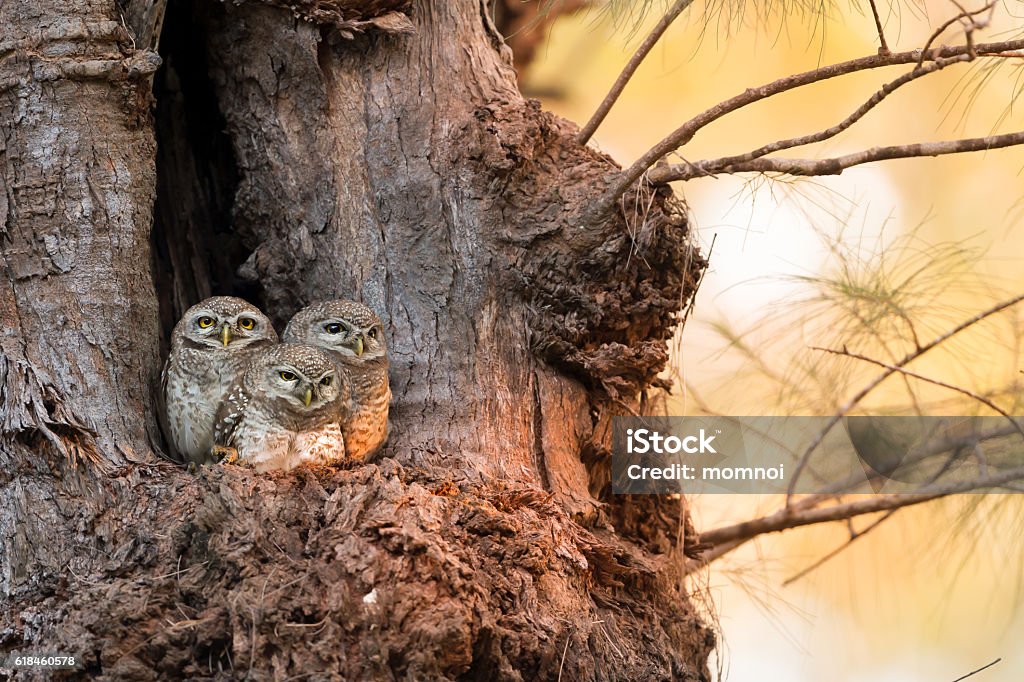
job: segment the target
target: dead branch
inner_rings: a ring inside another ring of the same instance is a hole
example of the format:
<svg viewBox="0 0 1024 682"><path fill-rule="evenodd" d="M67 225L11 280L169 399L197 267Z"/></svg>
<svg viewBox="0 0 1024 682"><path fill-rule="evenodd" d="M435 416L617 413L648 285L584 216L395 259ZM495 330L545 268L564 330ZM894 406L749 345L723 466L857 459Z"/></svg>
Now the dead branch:
<svg viewBox="0 0 1024 682"><path fill-rule="evenodd" d="M677 0L675 4L670 8L638 48L624 68L590 119L577 136L576 140L581 145L586 144L603 121L617 100L636 71L646 58L650 51L677 17L688 7L692 4L693 0Z"/></svg>
<svg viewBox="0 0 1024 682"><path fill-rule="evenodd" d="M921 451L912 454L903 460L902 465L907 466L919 464L933 457L976 447L987 441L1000 439L1018 433L1016 424L971 433L951 434L938 441L928 443ZM882 483L887 479L882 474L874 473L865 478L863 474L858 473L827 487L821 492L805 496L793 502L789 508L795 512L800 512L818 507L827 502L841 499L844 495L853 494L864 486ZM699 558L686 563L686 572L689 574L706 566L752 540L754 536L716 544L702 552ZM988 475L987 468L982 468L982 475ZM700 543L704 543L703 535ZM1002 486L1014 489L1010 486Z"/></svg>
<svg viewBox="0 0 1024 682"><path fill-rule="evenodd" d="M908 455L900 464L905 467L922 463L930 458L969 448L973 448L984 442L1000 439L1017 433L1016 425L976 432L960 434L948 434L943 439L927 443L921 452ZM876 473L865 479L862 475L856 474L843 481L827 487L823 492L802 500L817 498L817 502L852 492L865 484L874 485L883 483L888 479L884 475ZM982 471L982 475L987 475L987 471Z"/></svg>
<svg viewBox="0 0 1024 682"><path fill-rule="evenodd" d="M857 531L853 525L853 518L847 521L850 532L850 538L845 542L783 582L783 586L789 585L812 572L833 558L837 556L850 546L858 539L871 532L894 515L899 509L892 509L871 523L861 531ZM963 448L963 444L953 444L948 438L939 444L934 444L925 452L906 459L908 464L922 461L936 454L951 453L946 466L952 463L956 456ZM943 467L928 483L933 485L945 472L947 467ZM976 439L973 445L973 449L979 449L982 434L971 434ZM982 476L988 476L988 467L983 463L980 469ZM871 477L872 483L885 477L877 474ZM1019 429L1018 425L1011 419L1015 431ZM1010 435L1008 430L1004 435Z"/></svg>

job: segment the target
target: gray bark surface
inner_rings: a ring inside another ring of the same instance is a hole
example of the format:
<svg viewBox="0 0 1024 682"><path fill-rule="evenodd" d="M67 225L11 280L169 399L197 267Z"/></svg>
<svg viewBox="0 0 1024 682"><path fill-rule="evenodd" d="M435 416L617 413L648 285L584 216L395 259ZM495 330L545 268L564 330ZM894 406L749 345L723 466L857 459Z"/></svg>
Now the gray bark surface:
<svg viewBox="0 0 1024 682"><path fill-rule="evenodd" d="M692 608L682 582L683 553L693 540L681 500L612 497L607 483L611 417L636 410L667 361L666 343L705 263L690 244L685 214L666 190L628 198L623 208L596 224L582 219L618 167L608 157L572 142L577 128L520 97L506 49L477 0L397 2L218 3L195 0L170 4L129 3L127 31L119 7L108 0L0 4L0 251L5 273L0 302L0 650L73 652L87 660L81 679L501 679L705 679L713 637ZM260 304L279 325L304 304L337 296L361 299L382 313L392 354L393 428L384 457L349 470L260 475L231 466L205 469L196 476L161 458L152 398L169 328L186 307L209 294L241 294ZM154 80L156 34L165 65Z"/></svg>

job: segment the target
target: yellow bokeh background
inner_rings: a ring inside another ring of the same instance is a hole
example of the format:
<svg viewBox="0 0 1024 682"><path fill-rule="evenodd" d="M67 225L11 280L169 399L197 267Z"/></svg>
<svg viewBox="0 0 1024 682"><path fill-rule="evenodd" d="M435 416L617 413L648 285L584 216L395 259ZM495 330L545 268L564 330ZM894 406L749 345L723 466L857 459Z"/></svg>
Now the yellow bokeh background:
<svg viewBox="0 0 1024 682"><path fill-rule="evenodd" d="M839 265L825 243L836 240L868 269L882 257L897 259L941 244L961 246L973 254L966 269L950 268L940 292L913 319L925 341L1000 300L1024 291L1024 148L985 153L876 163L793 185L726 176L692 181L676 188L692 210L696 234L705 251L714 239L711 265L672 363L679 384L669 408L674 414L693 413L704 407L732 415L807 412L806 403L793 408L744 354L731 351L714 325L728 325L763 353L760 359L783 377L794 363L813 360L810 345L836 342L813 320L815 309L800 304L814 288L793 278L831 276ZM786 586L782 582L850 538L841 523L762 538L718 562L693 583L722 627L723 641L715 664L728 680L953 680L1000 657L1002 661L971 680L1024 680L1024 502L1018 494L985 498L967 496L903 511L809 575ZM829 7L824 14L789 7L787 17L740 3L723 10L696 2L662 38L597 133L592 143L626 166L685 120L744 89L818 66L874 53L878 38L866 4ZM981 136L1020 129L1022 102L1012 101L1024 82L1020 65L1006 59L991 75L980 67L959 65L904 87L844 134L813 148L787 151L785 156L832 156L881 145ZM589 118L623 65L657 18L658 2L645 18L627 3L615 3L615 11L600 7L558 20L531 67L521 74L524 92L541 100L545 108L581 124ZM882 85L909 68L895 67L835 79L742 110L703 129L679 156L692 161L743 152L772 141L825 128L845 118ZM1019 412L1021 311L1014 310L960 337L949 348L914 361L914 370L996 396L1005 408ZM953 10L950 1L881 6L893 51L919 48ZM692 501L699 528L734 522L773 508L779 500L749 496L710 496ZM1004 40L1024 34L1024 19L1012 16L1016 2L999 6L979 41ZM903 385L890 380L869 405L891 405L906 397ZM949 392L917 385L921 399L949 409ZM848 397L839 383L833 396L823 395L819 413ZM939 37L938 44L963 41L956 25Z"/></svg>

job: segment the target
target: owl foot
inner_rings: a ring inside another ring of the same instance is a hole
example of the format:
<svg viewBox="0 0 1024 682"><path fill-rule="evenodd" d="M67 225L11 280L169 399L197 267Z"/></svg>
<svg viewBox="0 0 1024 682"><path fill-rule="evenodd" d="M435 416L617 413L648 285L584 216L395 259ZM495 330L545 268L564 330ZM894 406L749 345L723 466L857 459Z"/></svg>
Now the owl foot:
<svg viewBox="0 0 1024 682"><path fill-rule="evenodd" d="M221 464L233 464L237 462L239 458L237 449L229 446L214 445L211 451L215 461Z"/></svg>

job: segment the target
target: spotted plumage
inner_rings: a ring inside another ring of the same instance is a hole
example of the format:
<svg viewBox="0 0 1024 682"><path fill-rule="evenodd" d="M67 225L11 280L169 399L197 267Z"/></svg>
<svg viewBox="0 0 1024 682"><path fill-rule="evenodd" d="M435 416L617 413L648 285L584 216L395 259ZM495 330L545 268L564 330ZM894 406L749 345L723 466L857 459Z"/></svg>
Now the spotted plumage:
<svg viewBox="0 0 1024 682"><path fill-rule="evenodd" d="M254 357L239 381L235 383L218 412L214 438L215 446L220 450L234 449L238 463L253 467L258 471L288 470L303 463L334 464L344 459L345 445L340 424L347 413L350 390L342 373L338 372L331 358L321 349L306 345L282 344L263 351Z"/></svg>
<svg viewBox="0 0 1024 682"><path fill-rule="evenodd" d="M214 422L219 405L256 351L277 343L278 337L269 319L256 307L241 299L232 297L211 297L189 308L171 333L171 348L162 375L162 419L167 437L176 454L185 460L199 464L208 461L213 441Z"/></svg>
<svg viewBox="0 0 1024 682"><path fill-rule="evenodd" d="M351 412L342 423L348 460L362 461L381 447L388 437L388 417L391 394L388 376L387 346L381 321L371 309L357 301L335 300L317 304L301 310L290 320L284 333L285 341L318 346L328 351L340 370L347 374L352 390Z"/></svg>

